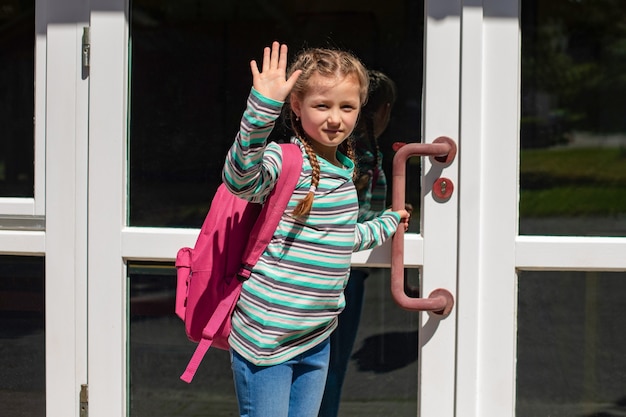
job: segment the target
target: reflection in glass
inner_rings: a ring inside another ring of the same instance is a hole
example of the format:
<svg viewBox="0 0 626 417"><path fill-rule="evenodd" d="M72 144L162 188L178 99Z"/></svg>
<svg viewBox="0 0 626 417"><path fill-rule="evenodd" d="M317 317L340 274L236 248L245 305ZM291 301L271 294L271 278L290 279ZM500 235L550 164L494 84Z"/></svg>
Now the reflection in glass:
<svg viewBox="0 0 626 417"><path fill-rule="evenodd" d="M517 417L567 417L618 416L626 413L626 356L623 351L626 344L626 320L623 297L626 292L626 273L574 272L521 272L519 279L518 313L517 398Z"/></svg>
<svg viewBox="0 0 626 417"><path fill-rule="evenodd" d="M368 2L343 1L323 2L270 0L253 6L239 2L183 2L157 3L144 0L134 0L131 4L131 31L130 168L130 226L200 227L211 198L219 183L225 154L234 138L251 84L249 59L260 59L262 48L277 39L288 44L293 52L307 46L336 46L352 50L371 68L385 72L397 83L399 93L389 127L380 139L386 172L391 179L392 143L396 141L420 141L422 63L423 3L402 1ZM285 127L278 125L272 139L283 138L288 133Z"/></svg>
<svg viewBox="0 0 626 417"><path fill-rule="evenodd" d="M44 258L0 256L0 413L4 416L45 416L45 320L44 297Z"/></svg>
<svg viewBox="0 0 626 417"><path fill-rule="evenodd" d="M195 344L187 340L182 321L174 314L175 270L171 264L153 264L131 263L129 267L129 377L130 417L146 416L159 417L205 415L215 417L237 416L237 407L228 352L210 348L191 385L178 380L195 348ZM365 281L366 289L363 315L343 390L340 416L378 417L383 416L415 416L417 396L417 340L418 316L397 307L390 296L388 270L374 270Z"/></svg>
<svg viewBox="0 0 626 417"><path fill-rule="evenodd" d="M522 5L522 81L520 234L578 235L626 235L626 110L626 26L623 21L623 2L619 0L585 1L555 0L523 0Z"/></svg>
<svg viewBox="0 0 626 417"><path fill-rule="evenodd" d="M16 0L0 3L0 197L34 197L34 128L33 124L34 110L34 62L35 40L35 0Z"/></svg>

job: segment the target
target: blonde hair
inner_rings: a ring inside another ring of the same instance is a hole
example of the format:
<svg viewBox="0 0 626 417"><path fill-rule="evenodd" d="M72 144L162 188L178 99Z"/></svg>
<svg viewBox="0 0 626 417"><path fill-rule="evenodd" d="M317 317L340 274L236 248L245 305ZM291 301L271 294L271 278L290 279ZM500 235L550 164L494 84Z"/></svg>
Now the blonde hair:
<svg viewBox="0 0 626 417"><path fill-rule="evenodd" d="M361 106L365 105L368 96L369 78L365 67L358 58L349 52L335 49L319 48L312 48L300 52L288 70L288 77L296 70L302 71L291 92L298 100L302 100L310 88L310 78L315 74L330 78L344 78L350 76L355 76L359 84L359 93ZM298 204L292 213L297 216L309 215L314 197L314 192L319 184L320 174L319 162L299 119L292 108L290 98L286 104L286 119L304 146L310 161L312 169L311 188L307 194ZM351 134L339 147L339 151L349 157L352 161L356 162L353 138Z"/></svg>

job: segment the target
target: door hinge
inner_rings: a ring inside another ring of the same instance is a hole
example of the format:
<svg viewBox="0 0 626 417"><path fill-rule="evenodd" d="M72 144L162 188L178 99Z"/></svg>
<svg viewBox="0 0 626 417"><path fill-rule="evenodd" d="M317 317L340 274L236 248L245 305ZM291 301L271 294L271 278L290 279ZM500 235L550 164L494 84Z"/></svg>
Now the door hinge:
<svg viewBox="0 0 626 417"><path fill-rule="evenodd" d="M79 416L82 417L88 417L88 385L86 384L82 384L81 386L79 404Z"/></svg>
<svg viewBox="0 0 626 417"><path fill-rule="evenodd" d="M82 46L82 63L83 69L88 69L90 66L90 27L83 27Z"/></svg>

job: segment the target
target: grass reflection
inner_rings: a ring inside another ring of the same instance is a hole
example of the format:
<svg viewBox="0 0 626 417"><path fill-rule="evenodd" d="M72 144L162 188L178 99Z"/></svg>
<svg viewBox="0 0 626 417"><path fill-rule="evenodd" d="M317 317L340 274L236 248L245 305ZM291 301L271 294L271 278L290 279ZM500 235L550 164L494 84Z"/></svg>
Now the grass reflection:
<svg viewBox="0 0 626 417"><path fill-rule="evenodd" d="M612 216L626 213L626 148L553 148L522 150L520 184L521 191L520 202L520 217L540 217L563 216L569 217L584 216Z"/></svg>

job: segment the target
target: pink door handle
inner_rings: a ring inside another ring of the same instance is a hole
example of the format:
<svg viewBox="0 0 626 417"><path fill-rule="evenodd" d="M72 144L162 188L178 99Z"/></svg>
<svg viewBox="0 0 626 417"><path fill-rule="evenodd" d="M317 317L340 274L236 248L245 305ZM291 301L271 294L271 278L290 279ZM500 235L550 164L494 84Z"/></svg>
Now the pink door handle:
<svg viewBox="0 0 626 417"><path fill-rule="evenodd" d="M407 310L416 311L431 311L436 314L447 316L451 311L454 305L454 297L447 289L436 289L431 292L428 298L417 298L408 296L405 291L404 262L404 229L400 227L392 239L391 282L391 290L393 298L399 306ZM433 164L449 165L455 158L457 150L455 142L447 137L439 137L429 144L419 143L412 143L400 146L393 160L392 206L393 210L405 209L406 163L411 156L431 156Z"/></svg>

